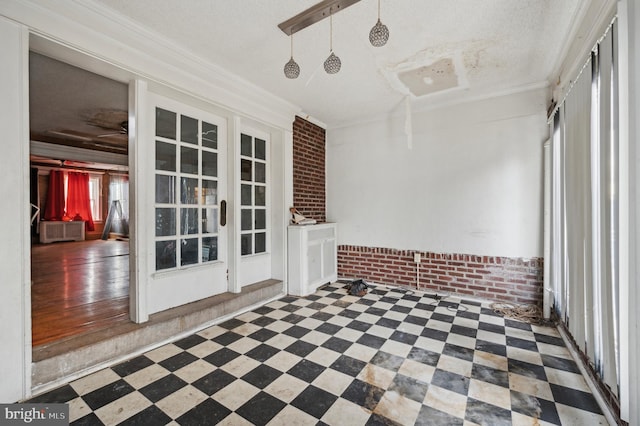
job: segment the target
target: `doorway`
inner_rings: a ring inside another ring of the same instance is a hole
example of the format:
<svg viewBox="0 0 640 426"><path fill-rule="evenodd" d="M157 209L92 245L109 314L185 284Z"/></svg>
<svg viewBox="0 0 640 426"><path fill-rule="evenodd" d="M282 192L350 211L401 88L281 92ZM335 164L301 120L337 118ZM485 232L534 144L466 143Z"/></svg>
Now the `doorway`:
<svg viewBox="0 0 640 426"><path fill-rule="evenodd" d="M31 201L33 209L31 225L32 315L32 347L37 348L124 322L129 322L128 145L128 85L85 70L32 51L29 56L30 128ZM79 186L87 191L88 207L82 214L70 207L71 187L69 179L77 174L87 180ZM53 183L52 174L61 175L62 184ZM52 197L54 184L60 193L55 201ZM50 208L55 204L63 204L55 209Z"/></svg>

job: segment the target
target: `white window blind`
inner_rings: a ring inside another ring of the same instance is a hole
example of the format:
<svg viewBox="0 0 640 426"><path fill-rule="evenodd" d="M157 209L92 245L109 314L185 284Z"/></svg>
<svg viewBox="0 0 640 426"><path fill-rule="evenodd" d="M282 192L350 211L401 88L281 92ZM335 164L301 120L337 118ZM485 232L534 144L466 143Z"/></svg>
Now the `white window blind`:
<svg viewBox="0 0 640 426"><path fill-rule="evenodd" d="M616 50L616 26L614 22L592 53L590 61L584 68L556 112L553 122L551 185L550 277L554 295L554 309L598 376L614 395L619 396L619 330L618 229L618 132Z"/></svg>

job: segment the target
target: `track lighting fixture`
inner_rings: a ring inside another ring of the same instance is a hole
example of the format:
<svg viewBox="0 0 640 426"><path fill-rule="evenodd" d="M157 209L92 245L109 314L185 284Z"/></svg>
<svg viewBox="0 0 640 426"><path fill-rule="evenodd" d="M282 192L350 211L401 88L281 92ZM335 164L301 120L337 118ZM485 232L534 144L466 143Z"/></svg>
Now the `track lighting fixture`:
<svg viewBox="0 0 640 426"><path fill-rule="evenodd" d="M297 32L325 18L329 17L330 21L330 50L329 55L324 63L324 69L329 74L334 74L339 72L341 68L341 60L333 51L332 45L333 33L333 14L342 10L361 0L323 0L315 5L278 25L283 32L291 37L291 53L290 60L284 65L284 73L287 78L294 79L298 77L300 73L300 67L293 58L293 42L292 35ZM378 18L377 22L371 30L369 36L370 43L374 46L379 47L385 45L389 38L389 29L380 21L380 0L378 0Z"/></svg>

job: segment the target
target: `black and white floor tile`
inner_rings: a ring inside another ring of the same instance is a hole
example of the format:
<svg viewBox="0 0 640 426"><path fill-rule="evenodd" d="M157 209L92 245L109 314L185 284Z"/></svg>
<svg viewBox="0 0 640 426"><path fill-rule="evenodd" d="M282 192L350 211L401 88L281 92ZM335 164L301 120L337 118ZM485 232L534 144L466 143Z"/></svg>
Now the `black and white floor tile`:
<svg viewBox="0 0 640 426"><path fill-rule="evenodd" d="M451 297L436 301L432 295L384 286L371 287L364 297L349 296L341 283L334 283L305 298L286 297L120 364L85 377L33 399L29 402L64 402L70 405L71 424L79 425L414 425L607 425L606 420L556 329L505 319L481 303Z"/></svg>

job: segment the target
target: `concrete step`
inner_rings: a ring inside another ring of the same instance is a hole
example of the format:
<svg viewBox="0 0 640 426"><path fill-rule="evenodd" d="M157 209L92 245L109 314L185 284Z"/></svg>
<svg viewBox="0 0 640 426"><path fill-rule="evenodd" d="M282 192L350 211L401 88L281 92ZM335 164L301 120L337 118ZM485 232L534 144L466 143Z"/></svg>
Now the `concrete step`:
<svg viewBox="0 0 640 426"><path fill-rule="evenodd" d="M225 320L247 310L253 309L272 300L285 295L283 282L278 280L268 280L242 288L242 293L225 293L151 315L148 322L141 324L130 323L69 338L34 348L32 360L32 395L38 394L87 374L117 363Z"/></svg>

